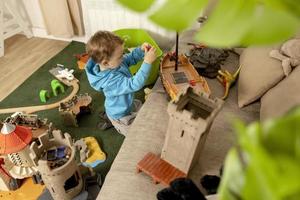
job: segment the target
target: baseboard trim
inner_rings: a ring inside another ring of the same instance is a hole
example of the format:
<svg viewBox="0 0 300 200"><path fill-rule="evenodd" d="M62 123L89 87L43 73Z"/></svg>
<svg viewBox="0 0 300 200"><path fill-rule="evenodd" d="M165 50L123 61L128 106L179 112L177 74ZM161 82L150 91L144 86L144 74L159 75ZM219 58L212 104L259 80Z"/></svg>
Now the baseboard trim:
<svg viewBox="0 0 300 200"><path fill-rule="evenodd" d="M86 36L77 36L70 38L61 38L50 35L48 35L46 29L42 28L34 27L33 29L32 27L32 32L34 37L37 37L50 39L57 40L68 41L72 41L72 40L86 43L88 39L87 40Z"/></svg>

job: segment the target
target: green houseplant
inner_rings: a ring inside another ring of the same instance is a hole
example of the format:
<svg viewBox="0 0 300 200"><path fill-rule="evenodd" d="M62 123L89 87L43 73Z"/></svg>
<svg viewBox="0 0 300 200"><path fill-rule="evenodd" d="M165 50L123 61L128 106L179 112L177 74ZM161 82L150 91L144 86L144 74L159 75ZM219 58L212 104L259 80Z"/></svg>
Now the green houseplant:
<svg viewBox="0 0 300 200"><path fill-rule="evenodd" d="M237 144L227 153L221 185L218 192L221 200L236 200L240 199L247 200L293 200L300 199L300 111L300 107L298 107L284 117L267 121L263 123L258 122L251 124L247 127L240 122L236 123L235 127L237 134Z"/></svg>
<svg viewBox="0 0 300 200"><path fill-rule="evenodd" d="M298 0L218 0L218 1L207 21L196 36L197 40L208 45L224 47L242 45L242 46L253 45L260 45L281 42L289 38L299 30L300 24L300 4ZM149 19L155 23L167 29L179 32L187 28L199 17L201 12L208 4L209 0L167 0L162 6L149 13ZM121 4L137 12L145 12L157 2L154 0L141 0L137 1L127 0L116 0Z"/></svg>

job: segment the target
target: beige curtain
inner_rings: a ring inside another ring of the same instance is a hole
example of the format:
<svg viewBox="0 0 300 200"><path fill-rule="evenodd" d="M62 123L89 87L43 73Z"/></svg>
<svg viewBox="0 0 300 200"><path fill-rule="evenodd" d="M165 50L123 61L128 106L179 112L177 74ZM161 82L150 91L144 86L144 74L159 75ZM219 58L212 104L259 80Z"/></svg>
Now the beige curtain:
<svg viewBox="0 0 300 200"><path fill-rule="evenodd" d="M58 37L69 38L75 35L81 36L84 35L84 30L82 14L82 10L80 0L39 0L46 27L48 34Z"/></svg>

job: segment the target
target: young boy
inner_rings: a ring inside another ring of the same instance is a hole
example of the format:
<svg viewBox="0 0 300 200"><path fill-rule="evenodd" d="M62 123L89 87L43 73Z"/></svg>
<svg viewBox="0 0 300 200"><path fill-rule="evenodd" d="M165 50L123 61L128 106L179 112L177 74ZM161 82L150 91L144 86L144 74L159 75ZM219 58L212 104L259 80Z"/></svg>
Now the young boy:
<svg viewBox="0 0 300 200"><path fill-rule="evenodd" d="M141 102L134 100L134 93L142 88L149 75L151 69L151 65L157 57L155 48L146 43L135 49L130 54L123 55L123 41L119 37L108 31L98 31L88 41L86 48L90 58L87 63L85 68L88 79L92 87L98 91L103 91L105 96L105 103L104 103L106 114L118 132L126 136L130 125L134 119L138 110L141 106ZM133 77L129 70L130 66L135 64L143 59L144 57L144 61L137 73Z"/></svg>

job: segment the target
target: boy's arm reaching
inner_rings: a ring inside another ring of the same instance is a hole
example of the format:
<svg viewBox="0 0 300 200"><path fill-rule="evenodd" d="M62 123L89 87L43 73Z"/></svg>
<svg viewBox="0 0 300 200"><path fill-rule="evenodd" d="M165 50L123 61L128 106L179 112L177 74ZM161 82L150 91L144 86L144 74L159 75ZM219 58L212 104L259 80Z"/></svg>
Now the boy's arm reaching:
<svg viewBox="0 0 300 200"><path fill-rule="evenodd" d="M129 68L129 66L137 64L138 62L142 60L144 56L144 52L141 47L138 47L136 48L130 53L124 55L123 57L123 61Z"/></svg>

